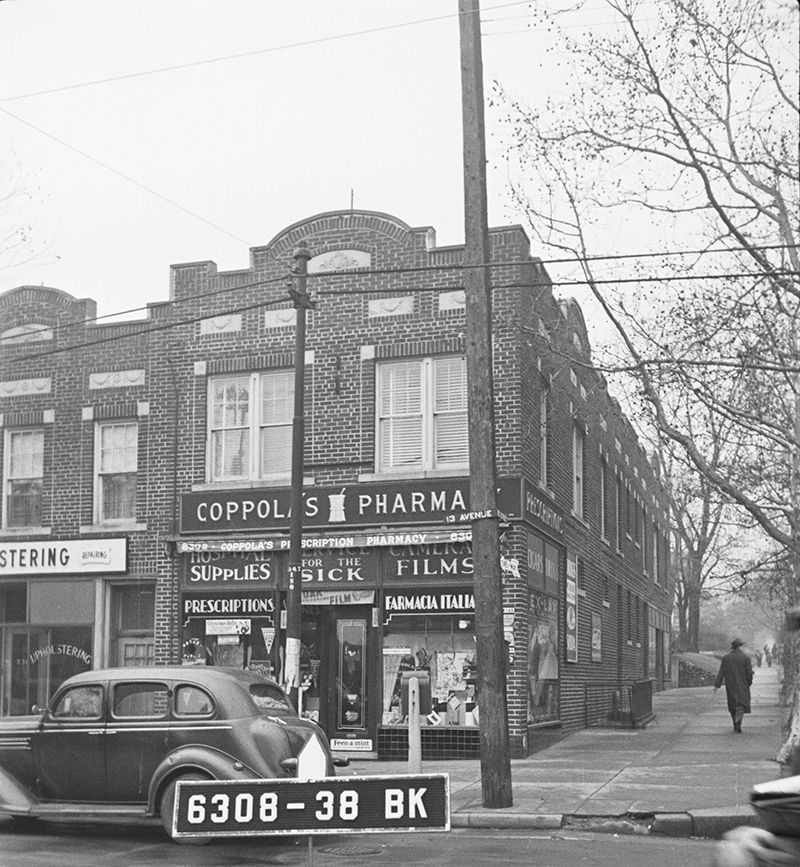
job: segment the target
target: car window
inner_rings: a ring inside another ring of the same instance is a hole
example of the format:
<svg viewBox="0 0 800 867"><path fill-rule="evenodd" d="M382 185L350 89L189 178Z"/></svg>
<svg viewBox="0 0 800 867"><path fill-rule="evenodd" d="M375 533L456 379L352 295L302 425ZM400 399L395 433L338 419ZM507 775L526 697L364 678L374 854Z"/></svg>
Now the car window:
<svg viewBox="0 0 800 867"><path fill-rule="evenodd" d="M61 697L53 710L53 716L59 720L80 719L98 719L102 713L103 688L99 684L75 687L66 691Z"/></svg>
<svg viewBox="0 0 800 867"><path fill-rule="evenodd" d="M257 707L262 710L273 709L291 710L292 707L285 694L278 686L267 683L255 683L250 685L250 695Z"/></svg>
<svg viewBox="0 0 800 867"><path fill-rule="evenodd" d="M151 718L156 719L166 717L169 707L169 692L167 687L164 683L156 682L132 682L116 684L113 689L112 708L112 713L115 718Z"/></svg>
<svg viewBox="0 0 800 867"><path fill-rule="evenodd" d="M175 715L197 717L210 716L214 709L214 703L210 695L198 687L190 685L184 685L177 688L175 694Z"/></svg>

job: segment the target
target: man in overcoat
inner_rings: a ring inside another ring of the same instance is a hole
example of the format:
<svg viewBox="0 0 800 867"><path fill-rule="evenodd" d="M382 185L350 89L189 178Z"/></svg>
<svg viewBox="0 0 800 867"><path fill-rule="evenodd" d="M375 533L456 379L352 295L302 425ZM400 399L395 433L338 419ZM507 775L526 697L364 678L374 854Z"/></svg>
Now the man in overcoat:
<svg viewBox="0 0 800 867"><path fill-rule="evenodd" d="M743 715L751 712L750 686L753 679L753 672L751 660L740 648L744 643L739 637L731 642L731 651L723 657L714 686L714 692L718 691L724 680L727 697L727 705L733 721L734 732L741 733Z"/></svg>

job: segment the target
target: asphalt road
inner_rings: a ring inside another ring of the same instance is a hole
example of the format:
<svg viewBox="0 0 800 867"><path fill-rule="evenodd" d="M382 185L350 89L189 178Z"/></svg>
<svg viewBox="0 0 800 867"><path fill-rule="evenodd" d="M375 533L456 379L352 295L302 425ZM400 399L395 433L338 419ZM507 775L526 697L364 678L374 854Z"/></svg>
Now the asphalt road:
<svg viewBox="0 0 800 867"><path fill-rule="evenodd" d="M257 867L261 865L301 865L353 867L390 867L424 865L471 867L534 865L541 867L579 867L583 865L635 865L643 867L702 867L710 862L713 842L705 840L567 832L545 833L501 831L454 830L450 832L366 835L350 834L313 838L313 862L309 861L308 840L278 837L217 840L205 846L179 846L167 839L159 827L38 824L36 828L21 828L10 819L0 817L0 867L194 867Z"/></svg>

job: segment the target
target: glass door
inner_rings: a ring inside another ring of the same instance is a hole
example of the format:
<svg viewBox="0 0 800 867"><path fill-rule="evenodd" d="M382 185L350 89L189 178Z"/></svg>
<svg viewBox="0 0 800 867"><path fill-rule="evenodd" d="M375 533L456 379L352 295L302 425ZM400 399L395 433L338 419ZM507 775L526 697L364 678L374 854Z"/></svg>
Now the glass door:
<svg viewBox="0 0 800 867"><path fill-rule="evenodd" d="M2 680L2 715L31 715L33 706L46 704L48 699L48 658L53 649L49 643L47 630L31 630L27 628L7 629L4 653L4 676Z"/></svg>

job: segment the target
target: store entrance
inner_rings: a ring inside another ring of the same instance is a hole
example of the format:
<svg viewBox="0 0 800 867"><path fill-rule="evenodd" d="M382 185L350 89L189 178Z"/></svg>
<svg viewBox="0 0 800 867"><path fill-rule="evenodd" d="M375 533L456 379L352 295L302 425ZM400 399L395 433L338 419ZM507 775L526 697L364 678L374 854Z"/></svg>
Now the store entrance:
<svg viewBox="0 0 800 867"><path fill-rule="evenodd" d="M302 616L301 643L301 682L303 686L302 714L318 722L336 747L339 740L347 740L353 743L340 748L364 751L372 750L376 741L377 712L374 664L376 631L372 626L372 610L370 606L353 605L333 606L304 606Z"/></svg>

